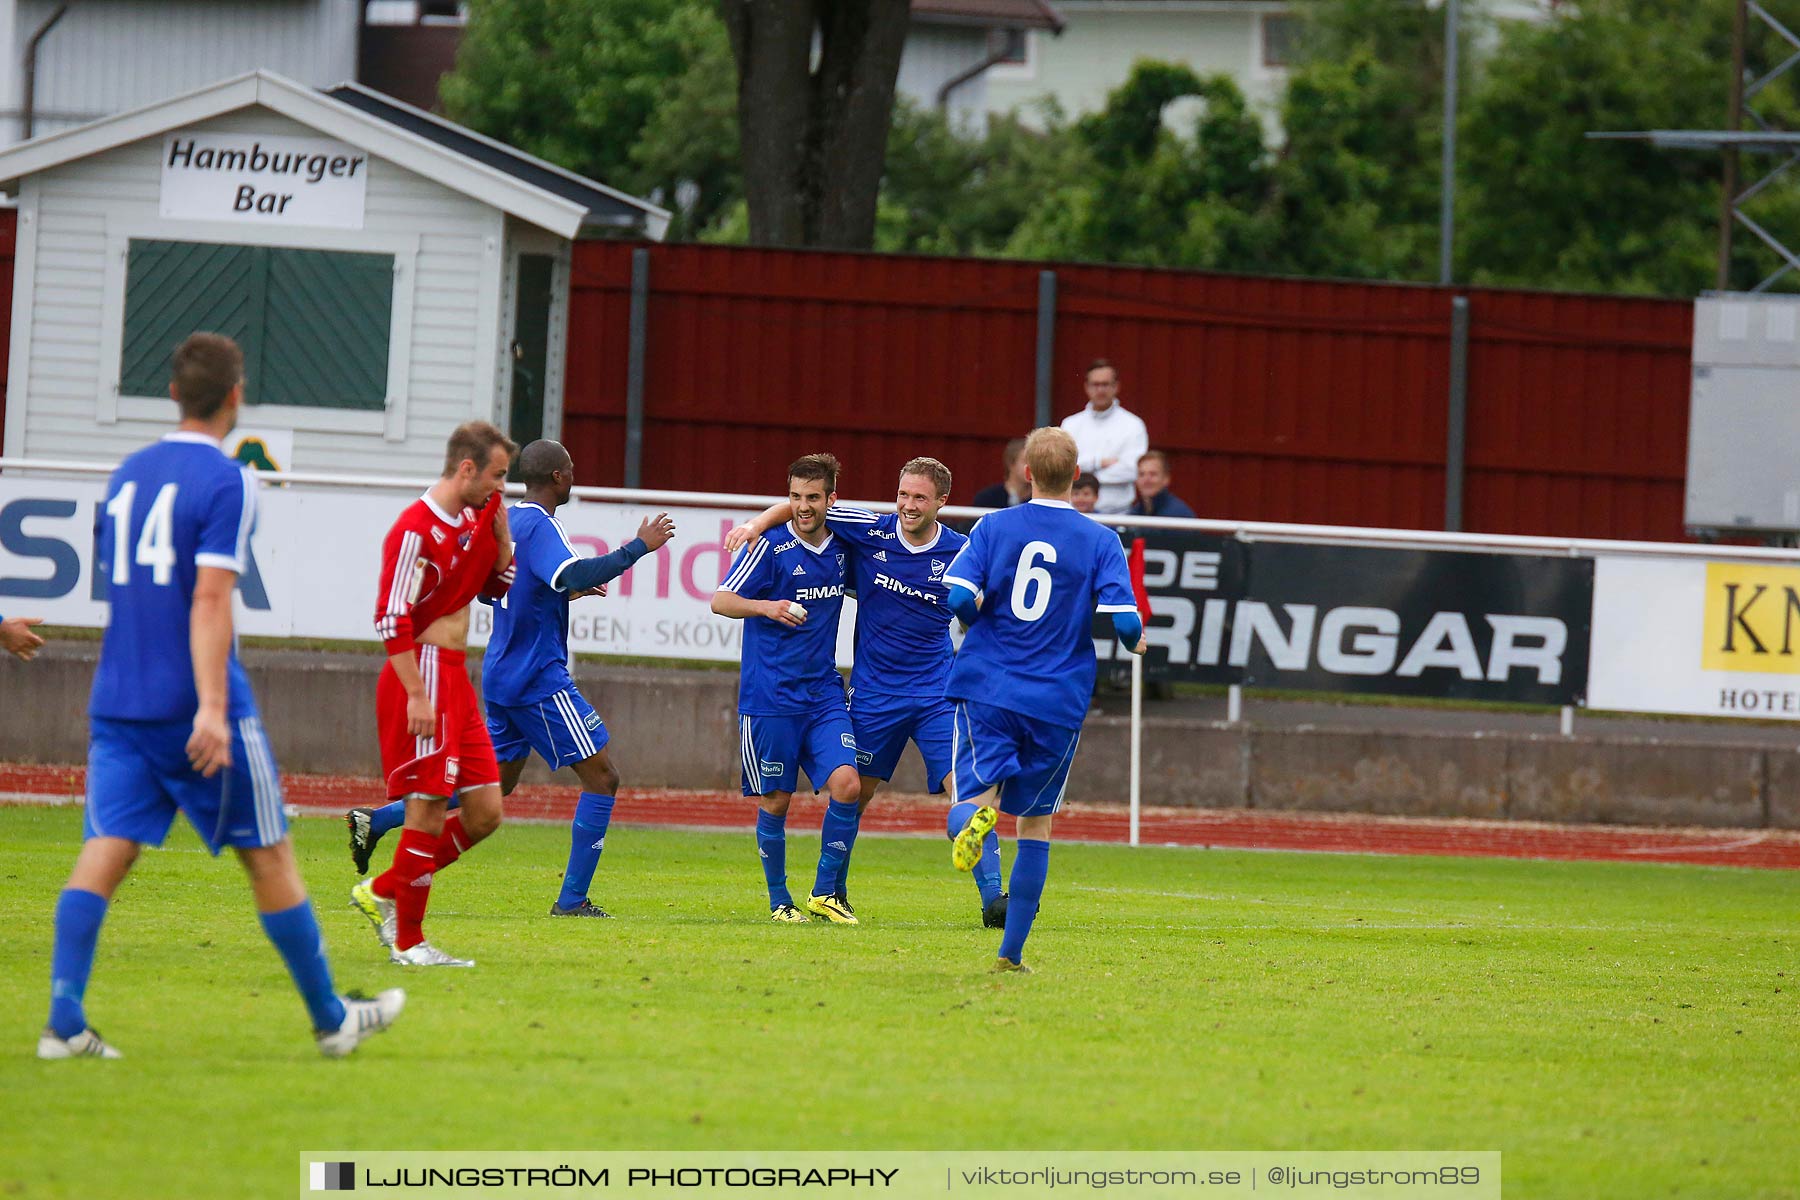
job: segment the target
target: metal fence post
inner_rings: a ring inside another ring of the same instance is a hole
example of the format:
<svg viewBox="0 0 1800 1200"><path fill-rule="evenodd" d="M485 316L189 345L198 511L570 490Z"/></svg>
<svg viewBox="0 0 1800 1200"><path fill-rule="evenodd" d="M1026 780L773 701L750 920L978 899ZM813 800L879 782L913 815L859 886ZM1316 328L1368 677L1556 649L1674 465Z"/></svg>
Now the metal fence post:
<svg viewBox="0 0 1800 1200"><path fill-rule="evenodd" d="M1057 286L1057 278L1054 270L1043 270L1039 272L1036 349L1036 427L1045 427L1053 424L1053 381Z"/></svg>
<svg viewBox="0 0 1800 1200"><path fill-rule="evenodd" d="M650 265L648 248L640 247L632 250L628 334L628 363L626 405L626 435L624 465L624 487L640 488L643 440L647 326L647 304Z"/></svg>
<svg viewBox="0 0 1800 1200"><path fill-rule="evenodd" d="M1467 378L1470 307L1468 297L1458 296L1452 299L1447 428L1444 527L1446 531L1459 532L1463 530L1467 407Z"/></svg>

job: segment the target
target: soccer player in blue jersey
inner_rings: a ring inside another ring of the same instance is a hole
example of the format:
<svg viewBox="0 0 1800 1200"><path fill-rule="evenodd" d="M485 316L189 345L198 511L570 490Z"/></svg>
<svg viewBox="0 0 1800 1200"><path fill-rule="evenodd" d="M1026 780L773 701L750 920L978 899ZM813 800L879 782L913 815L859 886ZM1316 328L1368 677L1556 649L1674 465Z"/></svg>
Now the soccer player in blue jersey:
<svg viewBox="0 0 1800 1200"><path fill-rule="evenodd" d="M38 1058L123 1057L88 1025L83 1001L106 908L145 844L160 845L180 810L213 854L231 845L247 871L263 928L282 956L309 1012L318 1050L330 1057L346 1056L364 1038L389 1026L405 1004L400 988L366 1001L337 995L312 907L288 841L277 771L248 681L234 650L231 595L246 566L256 511L253 474L223 455L219 442L234 428L243 398L243 357L235 343L215 334L194 334L174 351L171 392L182 414L178 430L126 459L109 479L94 563L106 581L111 609L91 694L84 842L56 908L49 1021L37 1046Z"/></svg>
<svg viewBox="0 0 1800 1200"><path fill-rule="evenodd" d="M855 654L850 683L850 708L862 785L855 812L828 810L828 818L848 835L828 839L809 909L817 913L848 909L847 876L859 820L882 784L889 781L909 740L918 746L933 794L944 792L951 768L953 708L943 695L952 657L946 569L968 539L938 522L938 514L951 493L951 471L936 459L921 456L901 468L894 513L880 514L848 504L830 507L826 526L852 548L850 561L857 599ZM1002 927L1008 900L1002 889L998 836L990 832L975 871L986 926ZM788 519L792 509L781 503L731 532L726 541L728 550ZM975 809L951 809L950 835L962 829ZM824 896L835 897L836 905L828 911Z"/></svg>
<svg viewBox="0 0 1800 1200"><path fill-rule="evenodd" d="M608 753L609 732L570 676L568 643L569 603L577 597L606 594L603 586L672 538L675 526L666 513L642 521L636 538L605 556L579 557L554 513L569 499L574 483L574 464L564 446L552 440L538 440L521 450L516 474L527 487L526 498L508 512L518 571L507 595L494 605L493 628L481 668L487 728L499 763L501 792L511 795L533 749L554 770L570 765L582 785L572 826L570 858L549 915L604 918L610 915L587 896L601 855L620 779ZM376 809L356 808L347 813L352 851L360 875L382 834L404 823L403 800Z"/></svg>
<svg viewBox="0 0 1800 1200"><path fill-rule="evenodd" d="M971 870L998 818L992 803L1017 818L1017 844L1010 879L1010 900L995 970L1024 971L1022 951L1038 910L1047 870L1052 816L1060 807L1097 672L1091 630L1093 612L1110 613L1116 635L1133 654L1146 649L1124 554L1115 531L1073 510L1068 498L1079 458L1074 440L1061 429L1041 428L1030 434L1024 454L1034 494L1030 503L983 517L947 573L951 607L970 628L950 672L945 694L955 703L954 797L978 805L952 844L957 869Z"/></svg>
<svg viewBox="0 0 1800 1200"><path fill-rule="evenodd" d="M758 799L757 839L774 922L803 923L811 919L794 902L786 883L786 815L802 770L817 790L828 789L831 805L822 828L821 878L834 840L846 851L853 829L840 818L845 811L854 814L861 789L854 738L842 678L834 665L837 631L847 576L847 552L825 525L826 512L834 500L839 462L830 454L810 454L790 465L788 487L792 521L752 540L736 556L711 605L715 614L744 620L739 696L742 792ZM814 908L836 923L856 924L856 916L832 896L813 896Z"/></svg>

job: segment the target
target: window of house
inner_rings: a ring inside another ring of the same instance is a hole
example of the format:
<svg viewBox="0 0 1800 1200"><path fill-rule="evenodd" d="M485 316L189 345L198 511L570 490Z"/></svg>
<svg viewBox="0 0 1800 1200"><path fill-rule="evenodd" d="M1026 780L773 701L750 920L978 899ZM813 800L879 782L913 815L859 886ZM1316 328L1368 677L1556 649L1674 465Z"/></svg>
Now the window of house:
<svg viewBox="0 0 1800 1200"><path fill-rule="evenodd" d="M132 239L129 246L120 368L120 394L156 398L167 396L170 353L195 330L218 332L236 339L245 354L246 399L256 404L381 411L386 406L394 272L393 255L304 250L275 247Z"/></svg>
<svg viewBox="0 0 1800 1200"><path fill-rule="evenodd" d="M1301 26L1299 19L1291 15L1279 14L1264 14L1261 19L1262 49L1262 65L1271 68L1286 68L1293 64L1298 55Z"/></svg>
<svg viewBox="0 0 1800 1200"><path fill-rule="evenodd" d="M996 65L1025 66L1028 62L1027 31L1015 28L995 28L988 31L988 52Z"/></svg>

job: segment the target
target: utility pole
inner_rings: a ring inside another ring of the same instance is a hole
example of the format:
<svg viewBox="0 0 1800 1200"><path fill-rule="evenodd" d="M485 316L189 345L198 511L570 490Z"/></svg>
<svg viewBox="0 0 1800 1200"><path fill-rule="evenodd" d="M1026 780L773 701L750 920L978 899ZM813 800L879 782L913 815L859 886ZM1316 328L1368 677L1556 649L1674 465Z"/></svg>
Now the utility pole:
<svg viewBox="0 0 1800 1200"><path fill-rule="evenodd" d="M1456 131L1458 79L1459 0L1447 0L1445 7L1445 47L1442 156L1440 194L1439 284L1448 286L1453 280L1453 243L1454 221Z"/></svg>

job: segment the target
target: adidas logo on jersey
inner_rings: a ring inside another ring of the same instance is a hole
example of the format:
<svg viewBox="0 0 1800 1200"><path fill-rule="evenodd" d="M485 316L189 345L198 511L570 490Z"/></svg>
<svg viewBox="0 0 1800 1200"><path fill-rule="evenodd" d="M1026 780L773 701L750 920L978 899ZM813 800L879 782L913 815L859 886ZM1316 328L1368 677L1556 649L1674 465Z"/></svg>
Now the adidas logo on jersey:
<svg viewBox="0 0 1800 1200"><path fill-rule="evenodd" d="M884 549L881 551L877 551L874 555L870 556L875 560L884 562L889 560Z"/></svg>
<svg viewBox="0 0 1800 1200"><path fill-rule="evenodd" d="M804 576L806 572L803 565L796 565L792 574L796 576Z"/></svg>

